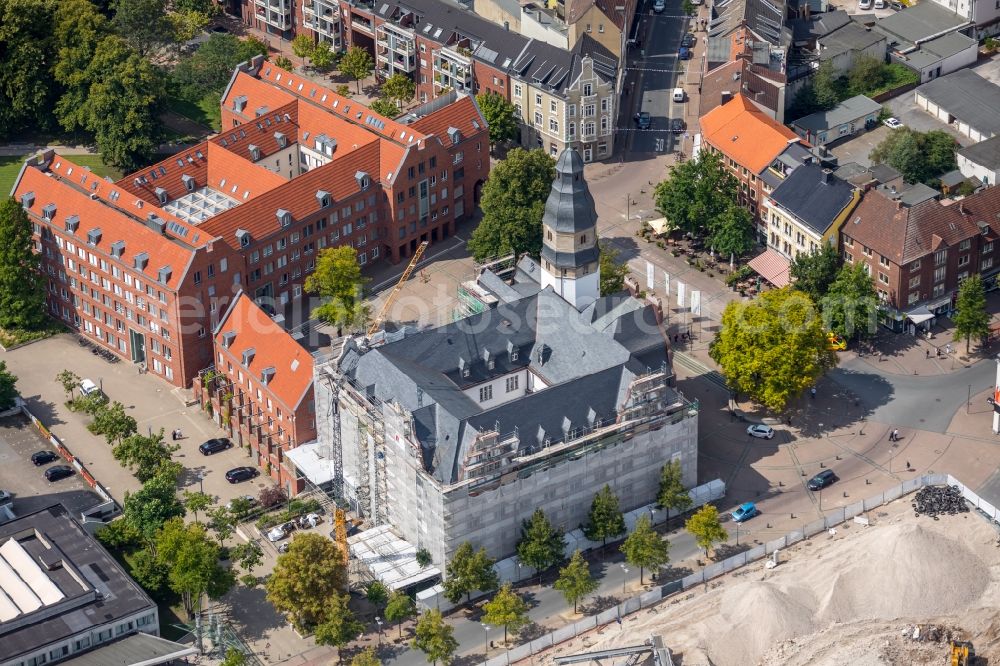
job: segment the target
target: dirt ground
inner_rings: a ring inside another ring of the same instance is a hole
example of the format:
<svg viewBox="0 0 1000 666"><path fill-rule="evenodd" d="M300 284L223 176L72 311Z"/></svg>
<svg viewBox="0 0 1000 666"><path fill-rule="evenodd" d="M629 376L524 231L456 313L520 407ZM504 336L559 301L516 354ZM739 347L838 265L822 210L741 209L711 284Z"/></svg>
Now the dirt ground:
<svg viewBox="0 0 1000 666"><path fill-rule="evenodd" d="M996 529L975 512L934 518L913 515L910 496L869 514L870 526L851 523L780 552L778 566L768 571L762 561L627 618L620 628L616 623L537 655L534 663L554 663L554 657L639 644L658 634L682 666L748 666L753 664L831 666L848 663L858 666L894 666L947 663L949 638L972 641L981 664L1000 664L1000 545Z"/></svg>

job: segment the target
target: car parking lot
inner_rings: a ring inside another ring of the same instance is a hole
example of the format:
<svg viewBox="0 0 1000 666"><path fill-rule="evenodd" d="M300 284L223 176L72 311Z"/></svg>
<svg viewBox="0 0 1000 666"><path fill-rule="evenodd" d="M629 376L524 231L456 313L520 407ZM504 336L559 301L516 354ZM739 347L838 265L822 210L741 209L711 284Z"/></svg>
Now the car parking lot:
<svg viewBox="0 0 1000 666"><path fill-rule="evenodd" d="M69 465L62 457L41 466L34 465L30 458L35 451L52 451L53 447L24 415L0 419L0 489L13 494L13 512L18 515L28 514L57 502L62 503L75 515L100 503L101 499L87 484L79 474L53 482L46 481L44 471L59 465Z"/></svg>

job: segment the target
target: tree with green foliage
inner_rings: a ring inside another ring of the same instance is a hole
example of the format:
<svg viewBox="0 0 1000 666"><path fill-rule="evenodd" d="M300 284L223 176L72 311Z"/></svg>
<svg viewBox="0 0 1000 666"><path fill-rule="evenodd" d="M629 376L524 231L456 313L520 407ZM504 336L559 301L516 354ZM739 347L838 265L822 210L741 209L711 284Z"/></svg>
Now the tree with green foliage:
<svg viewBox="0 0 1000 666"><path fill-rule="evenodd" d="M123 518L127 526L150 546L154 547L156 533L169 519L185 516L185 508L176 496L176 476L172 476L161 472L143 484L142 488L134 493L126 492L123 504Z"/></svg>
<svg viewBox="0 0 1000 666"><path fill-rule="evenodd" d="M562 593L568 604L572 603L574 612L576 614L579 600L585 596L592 593L598 589L599 583L590 573L589 565L583 556L581 550L577 549L573 554L566 566L560 569L558 578L554 584L554 588Z"/></svg>
<svg viewBox="0 0 1000 666"><path fill-rule="evenodd" d="M522 521L522 536L516 547L519 560L523 563L537 570L540 576L542 571L562 561L565 548L565 538L562 530L553 526L541 508L536 508L530 519Z"/></svg>
<svg viewBox="0 0 1000 666"><path fill-rule="evenodd" d="M56 382L60 384L66 393L71 399L73 398L75 389L79 387L81 379L77 374L67 369L65 369L56 375Z"/></svg>
<svg viewBox="0 0 1000 666"><path fill-rule="evenodd" d="M789 401L813 385L826 370L835 366L837 360L833 352L827 349L827 332L813 302L805 293L786 288L765 292L751 302L730 301L723 313L721 329L709 347L709 355L720 367L729 387L738 393L746 394L772 411L782 412Z"/></svg>
<svg viewBox="0 0 1000 666"><path fill-rule="evenodd" d="M416 608L413 599L403 591L399 590L395 590L390 595L384 611L385 617L387 621L397 623L400 638L402 638L402 628L401 623L405 620L413 616L416 612Z"/></svg>
<svg viewBox="0 0 1000 666"><path fill-rule="evenodd" d="M305 60L309 59L312 55L316 46L313 38L305 34L299 34L292 39L290 44L294 55Z"/></svg>
<svg viewBox="0 0 1000 666"><path fill-rule="evenodd" d="M708 224L709 235L708 240L712 248L724 258L741 257L753 249L756 239L756 234L751 213L746 209L734 202L730 202L720 215L710 220Z"/></svg>
<svg viewBox="0 0 1000 666"><path fill-rule="evenodd" d="M198 36L210 23L211 17L201 12L189 9L172 11L167 14L167 21L171 28L172 40L176 48L177 53L181 53L181 47L187 42Z"/></svg>
<svg viewBox="0 0 1000 666"><path fill-rule="evenodd" d="M370 646L352 656L351 666L380 666L381 662L374 646Z"/></svg>
<svg viewBox="0 0 1000 666"><path fill-rule="evenodd" d="M18 394L16 389L17 377L7 369L6 361L0 361L0 410L5 410L14 406Z"/></svg>
<svg viewBox="0 0 1000 666"><path fill-rule="evenodd" d="M220 6L213 0L173 0L172 4L175 11L190 11L200 13L207 17L211 17L220 12Z"/></svg>
<svg viewBox="0 0 1000 666"><path fill-rule="evenodd" d="M373 101L369 104L369 107L372 111L388 118L395 118L400 112L398 107L394 102L380 98Z"/></svg>
<svg viewBox="0 0 1000 666"><path fill-rule="evenodd" d="M816 96L816 100L821 110L830 110L838 105L841 98L839 76L833 65L833 60L823 60L813 76L811 84Z"/></svg>
<svg viewBox="0 0 1000 666"><path fill-rule="evenodd" d="M491 600L482 605L484 613L482 620L484 624L504 627L504 642L506 645L508 638L508 631L516 632L529 622L527 614L528 606L520 596L512 590L510 582L504 584Z"/></svg>
<svg viewBox="0 0 1000 666"><path fill-rule="evenodd" d="M279 556L274 571L266 583L267 598L278 611L286 614L300 631L325 621L328 610L327 601L346 587L347 572L342 564L339 550L335 543L325 536L316 533L304 532L295 536L291 541L287 552Z"/></svg>
<svg viewBox="0 0 1000 666"><path fill-rule="evenodd" d="M649 515L643 513L636 521L635 527L622 544L621 549L625 556L626 562L640 568L640 584L643 584L644 568L651 568L655 570L669 562L669 543L658 534L652 526Z"/></svg>
<svg viewBox="0 0 1000 666"><path fill-rule="evenodd" d="M658 505L662 508L680 513L687 511L692 506L692 500L683 483L683 476L681 464L678 458L665 464L661 470L657 500Z"/></svg>
<svg viewBox="0 0 1000 666"><path fill-rule="evenodd" d="M429 551L425 548L422 547L417 549L415 557L418 564L421 568L425 568L432 563L432 557Z"/></svg>
<svg viewBox="0 0 1000 666"><path fill-rule="evenodd" d="M606 546L608 538L618 537L626 533L627 529L617 496L608 484L606 485L594 496L588 516L588 523L583 529L585 536L592 541L602 541L602 545Z"/></svg>
<svg viewBox="0 0 1000 666"><path fill-rule="evenodd" d="M836 248L831 244L823 243L819 248L809 253L801 252L793 260L790 267L790 275L793 281L793 287L807 294L814 303L819 303L837 277L841 264L841 258Z"/></svg>
<svg viewBox="0 0 1000 666"><path fill-rule="evenodd" d="M855 58L847 75L850 92L856 95L862 95L881 88L888 81L885 60L866 55L860 55Z"/></svg>
<svg viewBox="0 0 1000 666"><path fill-rule="evenodd" d="M887 137L872 150L869 157L872 162L888 164L901 173L907 182L933 184L940 175L956 168L956 151L958 144L952 136L942 130L920 132L908 127L900 127L890 132Z"/></svg>
<svg viewBox="0 0 1000 666"><path fill-rule="evenodd" d="M487 91L476 96L477 103L489 128L489 137L491 145L498 146L514 140L518 137L520 130L520 124L517 117L516 107L503 96L495 92Z"/></svg>
<svg viewBox="0 0 1000 666"><path fill-rule="evenodd" d="M263 563L263 551L260 545L254 541L239 543L230 549L230 559L246 574L252 576L254 569Z"/></svg>
<svg viewBox="0 0 1000 666"><path fill-rule="evenodd" d="M53 11L57 4L46 0L4 0L0 5L0 138L11 138L21 130L47 130L51 125L51 111L59 90L50 73L56 44L53 38Z"/></svg>
<svg viewBox="0 0 1000 666"><path fill-rule="evenodd" d="M352 46L340 59L339 67L340 71L343 75L356 82L357 88L357 92L361 93L360 81L370 76L374 68L374 63L371 56L367 50L358 46Z"/></svg>
<svg viewBox="0 0 1000 666"><path fill-rule="evenodd" d="M236 648L230 647L226 651L224 660L220 664L220 666L247 666L248 663L247 658L241 651Z"/></svg>
<svg viewBox="0 0 1000 666"><path fill-rule="evenodd" d="M415 84L412 78L402 73L397 72L385 80L381 86L381 93L386 100L399 107L413 99L415 92ZM397 110L395 115L399 115Z"/></svg>
<svg viewBox="0 0 1000 666"><path fill-rule="evenodd" d="M317 644L336 647L338 651L338 663L342 661L342 648L358 637L364 631L364 625L357 619L349 607L350 596L346 594L334 593L328 601L325 608L322 621L315 626L314 637Z"/></svg>
<svg viewBox="0 0 1000 666"><path fill-rule="evenodd" d="M149 163L158 147L162 129L158 117L165 94L163 75L151 62L134 51L120 37L110 36L100 42L86 74L92 82L80 112L86 129L93 134L104 163L125 171L131 171Z"/></svg>
<svg viewBox="0 0 1000 666"><path fill-rule="evenodd" d="M474 230L468 243L469 250L478 262L511 254L539 256L542 244L542 219L545 204L555 177L555 161L541 149L529 150L515 148L493 168L483 188L480 206L483 216L479 226Z"/></svg>
<svg viewBox="0 0 1000 666"><path fill-rule="evenodd" d="M738 202L738 182L716 153L705 150L698 153L698 157L672 166L666 179L657 184L654 193L656 207L672 225L688 233L699 236L712 229L713 224Z"/></svg>
<svg viewBox="0 0 1000 666"><path fill-rule="evenodd" d="M230 509L225 506L213 506L216 498L210 497L211 503L206 509L208 527L214 532L219 542L220 546L225 547L225 543L235 532L238 521L235 515Z"/></svg>
<svg viewBox="0 0 1000 666"><path fill-rule="evenodd" d="M236 497L229 504L229 509L236 521L241 521L246 518L253 508L253 503L251 500L244 497Z"/></svg>
<svg viewBox="0 0 1000 666"><path fill-rule="evenodd" d="M172 518L165 523L156 536L156 553L158 560L169 567L168 584L175 593L180 594L188 617L193 617L194 612L200 609L202 596L207 594L210 598L217 599L230 590L235 583L235 576L230 568L221 565L219 545L209 537L203 525L186 523L180 518Z"/></svg>
<svg viewBox="0 0 1000 666"><path fill-rule="evenodd" d="M12 197L0 199L0 328L9 329L34 330L40 328L45 320L45 281L39 278L41 271L40 254L35 254L32 243L32 225L23 207Z"/></svg>
<svg viewBox="0 0 1000 666"><path fill-rule="evenodd" d="M167 15L167 4L165 0L114 0L113 5L114 13L112 25L116 33L126 40L131 47L137 51L139 56L144 58L161 47L172 42L174 33Z"/></svg>
<svg viewBox="0 0 1000 666"><path fill-rule="evenodd" d="M137 532L127 520L120 518L106 524L97 531L96 536L100 542L108 548L115 549L129 550L141 544L142 540L142 536Z"/></svg>
<svg viewBox="0 0 1000 666"><path fill-rule="evenodd" d="M245 62L258 55L268 55L267 45L254 38L243 40L229 34L212 33L193 54L182 58L171 74L171 86L174 93L195 104L208 95L212 95L217 102L231 79L234 68L241 62Z"/></svg>
<svg viewBox="0 0 1000 666"><path fill-rule="evenodd" d="M964 338L966 343L966 355L970 350L970 340L974 337L978 338L985 344L990 332L991 316L987 309L985 289L980 274L973 274L962 281L959 288L956 304L956 311L952 318L955 327L954 332L954 339L958 341Z"/></svg>
<svg viewBox="0 0 1000 666"><path fill-rule="evenodd" d="M859 263L843 266L820 303L826 328L847 339L861 340L874 336L877 331L878 322L879 302L871 276L865 271L865 264Z"/></svg>
<svg viewBox="0 0 1000 666"><path fill-rule="evenodd" d="M618 293L625 289L625 279L628 275L629 269L627 263L618 263L619 251L605 243L599 243L600 291L601 296L605 296Z"/></svg>
<svg viewBox="0 0 1000 666"><path fill-rule="evenodd" d="M346 84L338 84L334 89L335 93L342 97L350 99L351 97L350 87Z"/></svg>
<svg viewBox="0 0 1000 666"><path fill-rule="evenodd" d="M498 577L494 567L495 561L488 556L484 547L475 552L470 542L463 542L456 550L450 561L446 564L446 576L443 584L445 597L452 603L458 603L464 594L467 601L471 600L471 593L477 591L490 592L498 587Z"/></svg>
<svg viewBox="0 0 1000 666"><path fill-rule="evenodd" d="M292 71L294 67L294 63L290 59L283 55L279 54L273 58L273 62L275 66L288 71Z"/></svg>
<svg viewBox="0 0 1000 666"><path fill-rule="evenodd" d="M61 126L69 132L86 128L86 120L82 112L93 82L87 72L99 44L110 33L110 25L106 16L89 0L66 0L56 4L54 32L55 42L58 46L53 69L53 78L61 85L62 93L55 106L55 116Z"/></svg>
<svg viewBox="0 0 1000 666"><path fill-rule="evenodd" d="M362 289L367 280L362 274L355 249L349 245L323 249L319 254L315 270L305 280L305 290L321 297L324 303L312 310L312 316L340 329L345 327L354 328L362 327L368 315L368 309L362 298Z"/></svg>
<svg viewBox="0 0 1000 666"><path fill-rule="evenodd" d="M92 422L87 427L92 434L105 436L106 441L110 445L121 443L124 439L136 433L137 425L135 418L125 412L125 406L120 402L116 401L108 405L106 405L97 411Z"/></svg>
<svg viewBox="0 0 1000 666"><path fill-rule="evenodd" d="M182 492L182 501L186 510L194 513L196 523L200 523L198 516L199 512L206 512L215 502L213 497L203 492L197 491L188 491L186 490Z"/></svg>
<svg viewBox="0 0 1000 666"><path fill-rule="evenodd" d="M722 526L717 508L711 504L706 504L688 519L685 524L685 528L695 539L698 546L704 550L707 558L710 548L716 543L721 543L726 541L729 535Z"/></svg>
<svg viewBox="0 0 1000 666"><path fill-rule="evenodd" d="M311 55L311 60L314 68L321 71L327 71L333 68L337 61L337 53L331 49L329 43L321 41L314 46Z"/></svg>
<svg viewBox="0 0 1000 666"><path fill-rule="evenodd" d="M429 609L420 616L415 627L415 636L411 644L413 648L420 650L426 655L427 661L436 665L438 661L448 665L458 647L458 643L454 636L454 628L444 622L441 612L436 609Z"/></svg>
<svg viewBox="0 0 1000 666"><path fill-rule="evenodd" d="M159 596L167 585L170 572L170 566L156 557L154 551L148 548L140 548L133 553L129 561L129 573L149 594Z"/></svg>
<svg viewBox="0 0 1000 666"><path fill-rule="evenodd" d="M389 588L380 581L376 580L369 583L365 589L365 595L367 600L377 609L381 609L387 604L389 597Z"/></svg>
<svg viewBox="0 0 1000 666"><path fill-rule="evenodd" d="M143 483L154 477L163 464L171 461L174 453L180 449L179 445L165 443L163 436L164 432L162 428L156 433L149 436L135 433L126 436L112 448L113 457L121 464L131 469L138 480Z"/></svg>

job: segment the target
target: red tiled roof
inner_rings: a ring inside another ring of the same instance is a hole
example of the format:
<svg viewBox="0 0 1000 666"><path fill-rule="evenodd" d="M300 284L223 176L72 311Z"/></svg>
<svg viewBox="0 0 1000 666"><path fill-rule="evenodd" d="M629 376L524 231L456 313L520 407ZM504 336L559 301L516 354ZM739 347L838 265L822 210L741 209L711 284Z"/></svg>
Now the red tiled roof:
<svg viewBox="0 0 1000 666"><path fill-rule="evenodd" d="M215 342L217 348L224 348L223 339L225 334L231 332L235 333L227 351L238 360L242 359L244 352L252 348L255 354L249 365L244 367L258 381L262 381L262 372L267 368L274 368L274 374L267 383L267 390L288 409L289 414L296 409L312 383L313 359L309 352L276 323L242 291L216 329Z"/></svg>
<svg viewBox="0 0 1000 666"><path fill-rule="evenodd" d="M299 106L300 130L299 143L310 148L314 145L316 136L323 134L337 141L337 147L334 153L334 159L343 154L364 145L379 141L378 135L371 133L333 113L300 101Z"/></svg>
<svg viewBox="0 0 1000 666"><path fill-rule="evenodd" d="M219 134L208 141L226 149L233 153L253 162L248 146L253 145L259 149L261 159L283 150L274 135L281 132L286 138L288 144L296 143L298 135L298 100L293 100L287 104L271 111L253 121L248 122Z"/></svg>
<svg viewBox="0 0 1000 666"><path fill-rule="evenodd" d="M116 186L153 205L159 207L159 200L156 194L156 188L163 188L168 194L168 201L184 195L187 191L182 180L183 174L194 177L199 187L204 186L206 182L207 164L205 157L206 153L206 143L202 142L191 148L180 152L149 167L126 176L115 182Z"/></svg>
<svg viewBox="0 0 1000 666"><path fill-rule="evenodd" d="M43 208L50 203L56 204L56 212L52 219L55 226L64 227L65 219L72 215L79 215L79 226L74 235L81 240L81 245L86 243L89 231L100 228L102 236L97 246L104 252L110 255L110 245L117 241L124 241L126 246L122 259L125 264L134 268L134 256L141 252L147 253L149 258L145 268L141 271L152 283L157 283L160 267L171 266L171 275L165 286L176 290L181 283L193 256L193 250L170 238L157 233L138 220L134 219L110 206L99 199L95 200L69 183L59 178L47 176L38 166L28 166L16 186L15 198L27 192L34 192L34 204L27 210L41 218ZM66 163L66 158L56 157L58 161Z"/></svg>
<svg viewBox="0 0 1000 666"><path fill-rule="evenodd" d="M200 227L204 232L218 235L235 248L240 247L235 235L236 229L244 229L250 232L251 238L260 239L270 235L279 228L276 213L279 208L289 211L295 221L316 212L320 208L315 196L317 191L322 190L330 193L333 204L358 192L358 185L354 175L359 171L368 172L373 186L379 181L379 142L372 142L295 178L278 188L274 188L236 207L220 213L204 222Z"/></svg>
<svg viewBox="0 0 1000 666"><path fill-rule="evenodd" d="M794 132L767 115L742 94L737 94L732 100L714 109L700 119L704 140L738 163L757 174L761 173L779 155L783 152L789 143L804 143Z"/></svg>
<svg viewBox="0 0 1000 666"><path fill-rule="evenodd" d="M933 252L943 245L951 246L978 234L979 230L972 218L961 215L958 205L944 206L934 199L909 207L897 203L877 190L869 190L842 228L841 233L868 247L899 265L903 265Z"/></svg>
<svg viewBox="0 0 1000 666"><path fill-rule="evenodd" d="M208 166L208 186L234 199L241 204L245 205L247 201L273 190L290 181L284 177L267 169L259 164L255 164L224 148L209 142L207 146Z"/></svg>
<svg viewBox="0 0 1000 666"><path fill-rule="evenodd" d="M478 108L471 96L464 96L454 102L419 119L412 123L411 127L427 135L435 135L446 145L451 144L447 131L451 126L459 129L463 137L471 136L487 125ZM479 128L474 127L473 123L479 124Z"/></svg>

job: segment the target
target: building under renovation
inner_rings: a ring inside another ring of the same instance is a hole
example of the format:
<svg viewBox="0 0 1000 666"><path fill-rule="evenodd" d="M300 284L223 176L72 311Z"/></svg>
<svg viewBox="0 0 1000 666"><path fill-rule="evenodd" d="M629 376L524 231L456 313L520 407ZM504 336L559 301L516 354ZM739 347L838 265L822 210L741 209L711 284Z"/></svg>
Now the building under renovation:
<svg viewBox="0 0 1000 666"><path fill-rule="evenodd" d="M571 531L585 521L593 495L605 484L611 484L626 511L654 500L662 464L679 458L687 486L696 482L697 408L673 389L668 344L657 307L624 294L600 297L594 204L582 175L583 160L572 150L562 153L543 221L544 247L540 263L525 257L505 276L484 269L477 279L478 291L490 293L489 308L449 324L377 344L363 338L348 339L334 360L315 366L315 385L319 444L329 463L326 473L333 486L370 525L388 524L412 545L430 550L436 564L442 564L463 541L470 541L499 559L514 552L522 521L540 507L556 525Z"/></svg>

